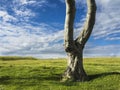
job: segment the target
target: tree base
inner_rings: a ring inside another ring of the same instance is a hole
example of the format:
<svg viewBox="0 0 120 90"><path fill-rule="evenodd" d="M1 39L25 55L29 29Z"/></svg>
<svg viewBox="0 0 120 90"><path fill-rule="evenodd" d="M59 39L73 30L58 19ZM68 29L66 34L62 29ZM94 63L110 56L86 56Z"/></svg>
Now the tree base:
<svg viewBox="0 0 120 90"><path fill-rule="evenodd" d="M86 75L81 77L80 77L76 79L72 77L64 76L62 78L61 82L82 82L89 81L89 77Z"/></svg>
<svg viewBox="0 0 120 90"><path fill-rule="evenodd" d="M82 82L89 81L89 79L88 78L80 80L79 78L79 80L75 80L71 78L67 78L65 77L63 78L62 78L61 82Z"/></svg>

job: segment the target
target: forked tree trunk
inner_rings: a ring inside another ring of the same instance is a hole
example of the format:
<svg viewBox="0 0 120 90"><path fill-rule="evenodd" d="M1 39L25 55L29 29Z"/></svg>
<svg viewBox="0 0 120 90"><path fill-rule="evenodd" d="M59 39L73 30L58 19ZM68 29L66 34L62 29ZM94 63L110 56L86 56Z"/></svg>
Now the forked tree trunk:
<svg viewBox="0 0 120 90"><path fill-rule="evenodd" d="M85 44L89 38L93 28L95 22L96 6L95 0L87 0L87 5L88 9L87 14L86 21L82 31L78 37L77 37L75 41L73 38L73 27L75 15L75 10L76 12L75 5L75 0L66 0L66 14L65 25L64 40L65 46L65 50L68 56L68 65L66 71L64 73L63 77L63 81L84 81L88 80L88 77L83 67L83 51Z"/></svg>

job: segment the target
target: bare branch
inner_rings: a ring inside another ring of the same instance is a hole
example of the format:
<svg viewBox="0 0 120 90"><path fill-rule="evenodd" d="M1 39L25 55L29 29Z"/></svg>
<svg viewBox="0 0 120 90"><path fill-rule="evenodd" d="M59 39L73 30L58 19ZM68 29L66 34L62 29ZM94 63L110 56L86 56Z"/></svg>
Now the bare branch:
<svg viewBox="0 0 120 90"><path fill-rule="evenodd" d="M87 0L87 5L88 9L87 14L86 21L82 31L78 37L75 41L80 44L84 47L85 44L89 38L91 33L93 29L94 24L95 24L96 10L96 5L95 0Z"/></svg>
<svg viewBox="0 0 120 90"><path fill-rule="evenodd" d="M66 13L65 26L64 39L65 46L65 50L72 47L73 43L73 27L75 15L75 0L66 0Z"/></svg>

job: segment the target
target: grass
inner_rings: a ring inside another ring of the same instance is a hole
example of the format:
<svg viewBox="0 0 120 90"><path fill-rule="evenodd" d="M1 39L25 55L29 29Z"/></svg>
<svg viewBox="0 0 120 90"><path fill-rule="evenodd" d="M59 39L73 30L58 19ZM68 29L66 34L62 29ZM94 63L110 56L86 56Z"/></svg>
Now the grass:
<svg viewBox="0 0 120 90"><path fill-rule="evenodd" d="M86 58L84 61L84 66L87 73L89 75L90 81L84 82L72 82L66 83L61 82L60 83L61 75L64 71L66 67L66 61L65 59L61 59L49 60L51 59L45 60L40 60L28 58L21 58L21 59L17 57L4 57L4 59L1 59L3 57L0 57L0 86L0 90L120 90L120 58Z"/></svg>

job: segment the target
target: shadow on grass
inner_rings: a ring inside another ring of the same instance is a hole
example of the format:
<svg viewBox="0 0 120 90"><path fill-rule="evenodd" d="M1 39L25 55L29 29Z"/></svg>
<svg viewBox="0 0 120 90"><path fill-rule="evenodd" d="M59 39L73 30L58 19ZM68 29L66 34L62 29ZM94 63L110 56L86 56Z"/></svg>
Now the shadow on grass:
<svg viewBox="0 0 120 90"><path fill-rule="evenodd" d="M8 76L1 76L0 79L0 84L9 84L9 82L8 82L11 78Z"/></svg>
<svg viewBox="0 0 120 90"><path fill-rule="evenodd" d="M51 81L49 82L52 83L54 85L58 85L71 86L75 86L78 84L75 82L60 82L61 78L61 74L52 74L48 76L41 75L39 76L25 77L17 77L3 76L0 77L0 84L8 85L11 84L21 85L30 86L38 84L40 85L43 81L47 82ZM97 74L91 75L89 75L89 81L88 82L98 78L105 77L111 75L120 75L120 73L118 72L108 72L104 73Z"/></svg>
<svg viewBox="0 0 120 90"><path fill-rule="evenodd" d="M88 75L89 79L89 81L102 77L108 76L111 75L120 75L120 72L107 72L105 73L96 74L92 75Z"/></svg>
<svg viewBox="0 0 120 90"><path fill-rule="evenodd" d="M41 75L35 76L37 75L33 76L29 77L30 76L26 77L28 76L23 77L21 76L22 77L17 77L3 76L0 77L0 84L7 85L12 84L16 84L28 86L35 85L38 83L40 84L41 83L44 81L47 81L45 82L50 81L54 81L52 82L56 81L54 82L59 82L61 78L61 74L52 74L47 76L43 75Z"/></svg>

